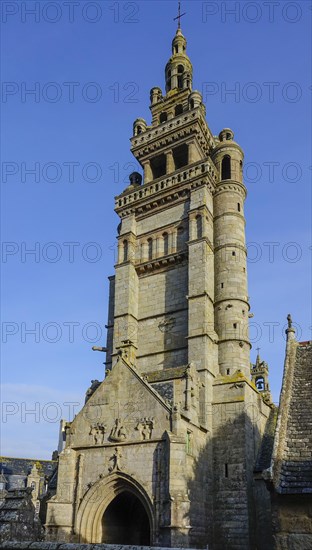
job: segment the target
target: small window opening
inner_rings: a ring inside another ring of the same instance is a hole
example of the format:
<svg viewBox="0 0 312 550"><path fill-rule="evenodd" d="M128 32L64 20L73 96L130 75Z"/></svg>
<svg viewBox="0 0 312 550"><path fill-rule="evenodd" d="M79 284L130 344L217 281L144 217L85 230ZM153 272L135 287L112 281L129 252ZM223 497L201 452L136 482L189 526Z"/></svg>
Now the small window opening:
<svg viewBox="0 0 312 550"><path fill-rule="evenodd" d="M234 251L232 251L232 256L236 256L236 252Z"/></svg>
<svg viewBox="0 0 312 550"><path fill-rule="evenodd" d="M227 369L227 375L231 374L230 373L230 369Z"/></svg>
<svg viewBox="0 0 312 550"><path fill-rule="evenodd" d="M224 283L221 283L221 288L224 288Z"/></svg>
<svg viewBox="0 0 312 550"><path fill-rule="evenodd" d="M161 113L159 119L161 124L162 123L163 123L167 121L167 113L163 112L165 113Z"/></svg>
<svg viewBox="0 0 312 550"><path fill-rule="evenodd" d="M169 238L168 233L164 233L163 236L163 245L164 255L168 255L169 253Z"/></svg>
<svg viewBox="0 0 312 550"><path fill-rule="evenodd" d="M177 44L174 48L174 52L177 53L178 53L178 48Z"/></svg>
<svg viewBox="0 0 312 550"><path fill-rule="evenodd" d="M193 109L195 105L194 100L195 99L191 99L190 102L190 108Z"/></svg>
<svg viewBox="0 0 312 550"><path fill-rule="evenodd" d="M237 329L237 323L233 323L233 328L236 329Z"/></svg>
<svg viewBox="0 0 312 550"><path fill-rule="evenodd" d="M240 203L237 203L237 209L239 213L241 211L241 207Z"/></svg>
<svg viewBox="0 0 312 550"><path fill-rule="evenodd" d="M183 79L182 74L183 76L184 69L183 65L178 65L177 71L178 73L178 88L182 88L183 86Z"/></svg>
<svg viewBox="0 0 312 550"><path fill-rule="evenodd" d="M183 108L182 104L178 104L175 108L175 116L179 115L183 113Z"/></svg>
<svg viewBox="0 0 312 550"><path fill-rule="evenodd" d="M128 260L128 242L129 241L125 240L123 242L123 260L124 262Z"/></svg>
<svg viewBox="0 0 312 550"><path fill-rule="evenodd" d="M188 146L187 144L183 144L173 149L173 157L174 161L175 169L176 170L185 166L188 164Z"/></svg>
<svg viewBox="0 0 312 550"><path fill-rule="evenodd" d="M148 260L152 260L153 254L153 242L151 238L149 239L148 240Z"/></svg>
<svg viewBox="0 0 312 550"><path fill-rule="evenodd" d="M153 179L156 179L166 174L166 156L163 154L153 158L150 163L153 176Z"/></svg>
<svg viewBox="0 0 312 550"><path fill-rule="evenodd" d="M187 430L186 439L186 453L188 454L192 454L192 432L188 431Z"/></svg>
<svg viewBox="0 0 312 550"><path fill-rule="evenodd" d="M222 180L231 179L231 159L229 155L225 155L222 160L221 172L221 176Z"/></svg>
<svg viewBox="0 0 312 550"><path fill-rule="evenodd" d="M224 465L224 472L225 478L226 478L230 477L228 475L228 465L226 462Z"/></svg>
<svg viewBox="0 0 312 550"><path fill-rule="evenodd" d="M196 238L201 238L203 233L202 222L202 217L201 215L197 215L196 218Z"/></svg>

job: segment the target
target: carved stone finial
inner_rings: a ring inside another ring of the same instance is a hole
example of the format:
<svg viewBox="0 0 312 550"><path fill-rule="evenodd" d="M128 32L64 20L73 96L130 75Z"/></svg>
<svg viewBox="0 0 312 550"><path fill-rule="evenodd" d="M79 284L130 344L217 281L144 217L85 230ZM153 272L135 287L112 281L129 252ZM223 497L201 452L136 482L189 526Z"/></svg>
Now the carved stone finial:
<svg viewBox="0 0 312 550"><path fill-rule="evenodd" d="M287 317L288 324L288 328L292 328L292 319L291 314L288 314Z"/></svg>

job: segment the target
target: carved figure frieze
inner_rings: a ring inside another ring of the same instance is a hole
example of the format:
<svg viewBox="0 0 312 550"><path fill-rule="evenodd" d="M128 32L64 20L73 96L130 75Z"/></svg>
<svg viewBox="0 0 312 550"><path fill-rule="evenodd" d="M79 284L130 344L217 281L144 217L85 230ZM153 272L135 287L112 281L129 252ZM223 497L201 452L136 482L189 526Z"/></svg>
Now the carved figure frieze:
<svg viewBox="0 0 312 550"><path fill-rule="evenodd" d="M144 418L140 420L135 428L139 433L141 441L142 440L147 440L151 439L154 426L154 419L152 418Z"/></svg>
<svg viewBox="0 0 312 550"><path fill-rule="evenodd" d="M91 435L92 436L94 445L103 444L106 431L106 426L103 424L97 423L91 425L89 435Z"/></svg>

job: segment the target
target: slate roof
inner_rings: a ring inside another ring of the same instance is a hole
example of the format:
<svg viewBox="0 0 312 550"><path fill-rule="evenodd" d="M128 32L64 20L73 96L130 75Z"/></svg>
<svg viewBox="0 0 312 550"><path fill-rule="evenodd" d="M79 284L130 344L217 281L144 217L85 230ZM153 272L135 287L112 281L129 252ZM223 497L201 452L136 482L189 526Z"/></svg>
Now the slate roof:
<svg viewBox="0 0 312 550"><path fill-rule="evenodd" d="M294 340L290 344L286 357L278 425L276 429L273 457L273 477L274 487L277 492L283 494L303 494L312 493L312 341L298 343Z"/></svg>
<svg viewBox="0 0 312 550"><path fill-rule="evenodd" d="M27 477L31 470L34 465L38 463L41 465L43 474L48 477L51 476L57 464L57 461L49 460L43 460L23 458L18 458L6 457L0 456L0 471L3 471L4 476L17 475Z"/></svg>

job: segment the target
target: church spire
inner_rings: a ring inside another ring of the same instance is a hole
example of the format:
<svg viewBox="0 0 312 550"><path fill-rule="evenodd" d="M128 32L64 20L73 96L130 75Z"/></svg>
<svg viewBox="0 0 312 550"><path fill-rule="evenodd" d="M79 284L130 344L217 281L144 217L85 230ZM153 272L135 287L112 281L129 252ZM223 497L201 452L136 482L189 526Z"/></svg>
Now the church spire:
<svg viewBox="0 0 312 550"><path fill-rule="evenodd" d="M186 52L187 41L182 32L180 26L180 19L181 15L174 19L179 19L177 31L172 41L172 55L167 64L165 69L166 89L166 93L167 93L173 90L177 90L187 89L192 90L192 74L193 70L191 62Z"/></svg>

